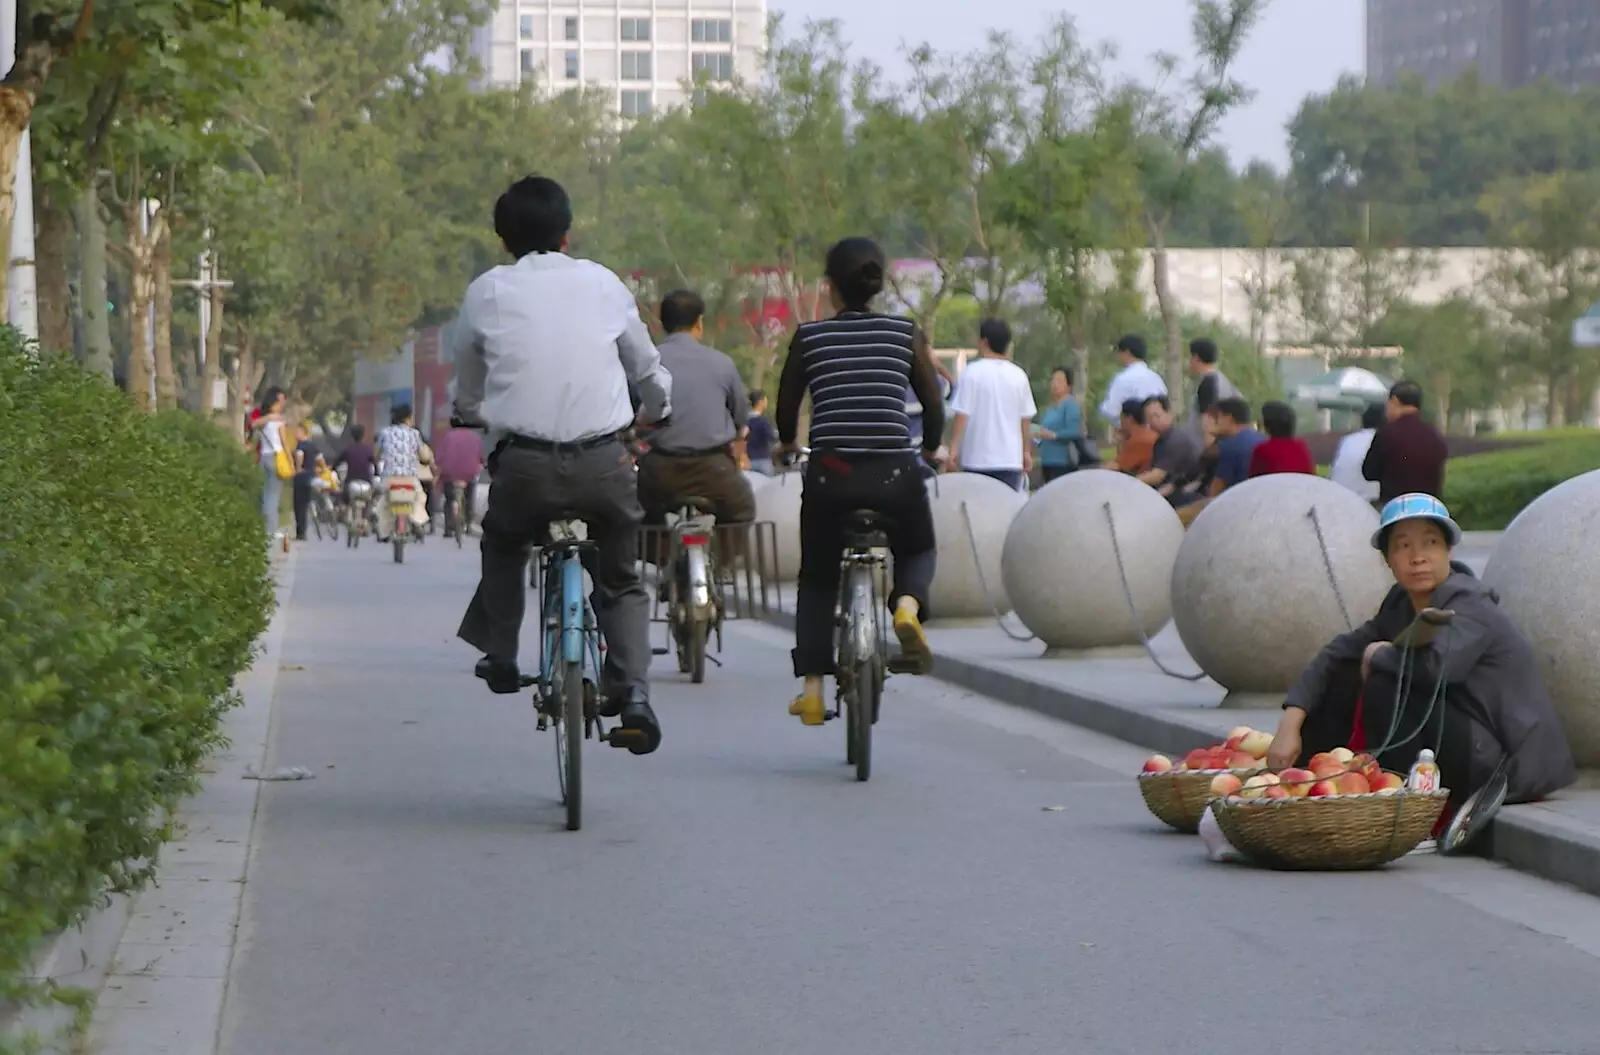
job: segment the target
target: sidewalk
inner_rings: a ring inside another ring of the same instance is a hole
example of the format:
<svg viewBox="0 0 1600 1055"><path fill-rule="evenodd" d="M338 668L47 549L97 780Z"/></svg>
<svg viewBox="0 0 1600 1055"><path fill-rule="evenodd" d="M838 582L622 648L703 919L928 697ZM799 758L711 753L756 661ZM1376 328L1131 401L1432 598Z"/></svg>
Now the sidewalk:
<svg viewBox="0 0 1600 1055"><path fill-rule="evenodd" d="M935 677L974 692L1173 756L1222 740L1230 729L1243 723L1271 731L1279 712L1220 708L1225 690L1208 679L1191 682L1163 674L1149 657L1136 653L1089 659L1046 658L1040 642L1015 640L991 621L953 626L929 623L928 633L937 661ZM1487 855L1515 868L1600 895L1600 774L1583 774L1578 784L1545 803L1507 807L1492 826L1485 843ZM1170 623L1151 643L1165 667L1180 673L1199 672ZM1480 573L1496 536L1491 533L1468 533L1459 556ZM793 626L793 586L781 589L783 611L772 614L768 620L787 629ZM1019 635L1027 635L1015 617L1007 617L1006 626Z"/></svg>

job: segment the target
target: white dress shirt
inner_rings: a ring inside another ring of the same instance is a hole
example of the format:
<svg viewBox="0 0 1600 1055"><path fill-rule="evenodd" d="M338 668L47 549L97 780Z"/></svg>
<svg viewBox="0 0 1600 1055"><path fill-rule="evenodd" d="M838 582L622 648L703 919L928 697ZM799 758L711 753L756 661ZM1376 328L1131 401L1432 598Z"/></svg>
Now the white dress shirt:
<svg viewBox="0 0 1600 1055"><path fill-rule="evenodd" d="M457 374L456 415L487 427L491 434L509 433L567 444L620 431L636 418L629 393L630 382L639 394L645 420L659 420L670 411L671 380L639 314L634 295L612 271L596 263L556 253L534 253L512 264L495 267L473 281L467 291L452 338Z"/></svg>
<svg viewBox="0 0 1600 1055"><path fill-rule="evenodd" d="M1123 403L1132 400L1144 400L1168 394L1167 386L1160 376L1142 360L1134 360L1114 377L1099 410L1101 415L1113 423L1119 421Z"/></svg>
<svg viewBox="0 0 1600 1055"><path fill-rule="evenodd" d="M1378 482L1366 480L1363 474L1363 464L1372 444L1376 431L1372 429L1362 429L1342 437L1330 466L1330 478L1335 482L1359 495L1368 502L1374 502L1379 498L1380 486Z"/></svg>

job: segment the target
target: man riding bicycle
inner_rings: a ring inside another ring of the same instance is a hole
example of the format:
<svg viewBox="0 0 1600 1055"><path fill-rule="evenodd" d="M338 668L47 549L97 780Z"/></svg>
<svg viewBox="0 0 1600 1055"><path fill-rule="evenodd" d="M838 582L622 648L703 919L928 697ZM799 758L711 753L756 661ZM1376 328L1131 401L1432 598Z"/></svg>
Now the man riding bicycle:
<svg viewBox="0 0 1600 1055"><path fill-rule="evenodd" d="M412 410L409 404L400 404L391 411L391 425L380 431L375 442L378 469L383 481L378 490L379 498L377 506L379 541L386 541L394 531L403 530L403 525L391 523L393 519L386 496L390 488L410 486L415 495L410 514L411 522L419 527L426 526L428 519L419 474L422 443L421 433L412 426Z"/></svg>
<svg viewBox="0 0 1600 1055"><path fill-rule="evenodd" d="M650 599L636 564L640 509L634 466L620 435L635 421L629 385L640 395L642 424L667 418L672 381L641 319L634 296L616 275L599 264L564 255L573 214L566 192L554 180L530 176L510 186L493 210L496 233L516 263L491 268L468 286L452 344L457 366L456 418L486 428L496 437L490 493L482 523L482 579L459 627L459 636L485 654L475 671L495 693L516 693L524 686L518 663L519 637L526 604L525 570L531 551L554 519L583 519L595 544L593 604L606 645L599 712L642 734L629 750L638 755L656 750L662 736L648 690Z"/></svg>
<svg viewBox="0 0 1600 1055"><path fill-rule="evenodd" d="M452 529L448 513L456 492L460 491L463 531L470 535L473 519L473 487L482 471L484 463L483 438L473 429L451 428L438 437L435 448L437 474L445 497L446 523L446 538Z"/></svg>
<svg viewBox="0 0 1600 1055"><path fill-rule="evenodd" d="M887 264L882 250L871 239L848 238L829 249L826 268L835 316L798 326L782 369L776 416L781 455L794 453L801 404L808 391L813 402L809 438L812 454L806 469L800 516L801 563L797 593L794 671L805 682L789 710L807 725L824 724L823 677L835 673L834 614L850 513L867 509L888 517L894 581L889 600L895 632L909 661L924 673L932 661L920 620L935 570L936 540L922 466L913 446L904 393L909 384L922 404L924 458L935 459L943 431L943 404L938 373L926 338L910 318L872 311L871 302L882 292Z"/></svg>

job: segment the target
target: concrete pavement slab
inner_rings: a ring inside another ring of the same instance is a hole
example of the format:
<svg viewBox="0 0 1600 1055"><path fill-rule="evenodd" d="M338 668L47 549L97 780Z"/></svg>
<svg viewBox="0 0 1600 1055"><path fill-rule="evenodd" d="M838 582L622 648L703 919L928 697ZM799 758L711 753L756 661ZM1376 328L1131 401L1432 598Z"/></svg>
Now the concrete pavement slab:
<svg viewBox="0 0 1600 1055"><path fill-rule="evenodd" d="M536 736L526 699L490 697L469 675L473 655L451 638L476 573L475 554L426 544L399 567L368 551L307 551L284 644L284 662L306 670L279 683L273 759L314 768L317 781L264 785L222 1033L226 1055L375 1055L582 1050L590 1055L803 1055L844 1049L860 1055L1229 1051L1266 1039L1305 1046L1340 1036L1370 1051L1598 1051L1587 1007L1600 980L1600 905L1575 895L1557 920L1537 915L1558 888L1485 862L1409 859L1380 874L1294 876L1207 863L1196 839L1165 833L1142 808L1128 773L1140 751L933 679L892 679L870 784L851 780L837 724L806 730L783 712L791 688L783 633L763 626L730 629L724 662L697 688L659 664L654 696L667 730L663 750L648 758L590 751L585 830L562 832L549 742ZM1334 949L1358 950L1358 967L1340 967Z"/></svg>

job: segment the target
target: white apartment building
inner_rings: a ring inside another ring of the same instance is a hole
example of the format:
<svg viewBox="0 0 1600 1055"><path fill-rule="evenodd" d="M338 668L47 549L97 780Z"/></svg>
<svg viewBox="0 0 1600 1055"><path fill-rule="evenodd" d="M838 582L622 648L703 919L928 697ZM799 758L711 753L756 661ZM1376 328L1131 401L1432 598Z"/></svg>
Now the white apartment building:
<svg viewBox="0 0 1600 1055"><path fill-rule="evenodd" d="M692 90L684 87L702 74L712 82L759 78L767 34L767 0L498 0L494 13L475 33L472 49L490 85L512 86L531 81L550 94L585 85L615 93L617 112L627 118L684 103Z"/></svg>

